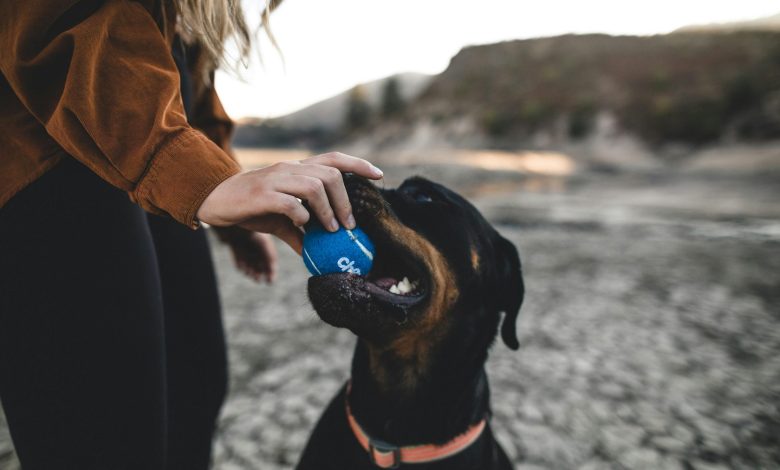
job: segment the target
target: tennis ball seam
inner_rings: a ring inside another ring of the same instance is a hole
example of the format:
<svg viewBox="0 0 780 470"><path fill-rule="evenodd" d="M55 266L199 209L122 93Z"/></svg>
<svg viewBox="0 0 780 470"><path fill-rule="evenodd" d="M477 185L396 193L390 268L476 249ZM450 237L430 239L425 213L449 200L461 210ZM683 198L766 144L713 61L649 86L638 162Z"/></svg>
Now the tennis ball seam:
<svg viewBox="0 0 780 470"><path fill-rule="evenodd" d="M303 252L306 256L312 266L317 272L320 276L322 274L318 267L314 261L311 257L306 249L304 247Z"/></svg>
<svg viewBox="0 0 780 470"><path fill-rule="evenodd" d="M373 255L364 245L352 232L351 230L346 230L346 231L348 235L351 239L360 249L366 256L369 260L373 261Z"/></svg>

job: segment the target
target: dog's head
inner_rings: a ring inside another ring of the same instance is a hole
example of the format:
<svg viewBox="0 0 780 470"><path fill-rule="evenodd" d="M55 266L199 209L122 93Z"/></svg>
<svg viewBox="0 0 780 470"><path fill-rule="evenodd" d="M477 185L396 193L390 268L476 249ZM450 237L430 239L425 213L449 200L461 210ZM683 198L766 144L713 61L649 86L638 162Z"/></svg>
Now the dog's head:
<svg viewBox="0 0 780 470"><path fill-rule="evenodd" d="M308 284L309 296L318 316L333 326L348 328L376 351L390 352L400 358L421 360L439 345L448 344L454 347L486 352L496 335L503 312L504 318L500 333L504 342L512 349L519 348L514 325L523 299L524 289L519 256L513 244L501 236L467 200L441 185L418 177L408 179L396 189L379 189L364 179L348 175L345 181L358 225L371 237L376 247L374 266L366 278L347 273L311 277Z"/></svg>

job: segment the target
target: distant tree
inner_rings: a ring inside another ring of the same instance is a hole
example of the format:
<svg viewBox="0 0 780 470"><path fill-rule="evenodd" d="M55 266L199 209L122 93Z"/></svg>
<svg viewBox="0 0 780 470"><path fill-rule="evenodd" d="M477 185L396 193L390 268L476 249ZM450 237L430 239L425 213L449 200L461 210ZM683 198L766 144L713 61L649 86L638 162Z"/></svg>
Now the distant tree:
<svg viewBox="0 0 780 470"><path fill-rule="evenodd" d="M584 100L575 105L573 109L569 112L568 129L569 137L573 139L581 139L587 136L592 131L595 119L596 107L590 100Z"/></svg>
<svg viewBox="0 0 780 470"><path fill-rule="evenodd" d="M382 93L382 103L381 112L383 117L389 117L397 115L401 113L405 107L405 103L400 93L399 81L398 81L397 77L392 77L385 82Z"/></svg>
<svg viewBox="0 0 780 470"><path fill-rule="evenodd" d="M350 91L347 106L346 122L348 130L356 130L364 127L369 123L371 116L371 108L367 100L365 88L361 85L357 85Z"/></svg>

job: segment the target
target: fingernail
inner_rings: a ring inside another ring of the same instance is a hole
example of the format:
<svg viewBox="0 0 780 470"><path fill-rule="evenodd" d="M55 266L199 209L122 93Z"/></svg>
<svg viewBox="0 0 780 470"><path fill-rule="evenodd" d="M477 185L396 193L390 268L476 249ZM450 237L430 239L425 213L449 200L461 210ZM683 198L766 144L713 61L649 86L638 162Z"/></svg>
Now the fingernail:
<svg viewBox="0 0 780 470"><path fill-rule="evenodd" d="M356 228L356 222L354 216L351 214L347 217L346 226L349 230Z"/></svg>
<svg viewBox="0 0 780 470"><path fill-rule="evenodd" d="M383 176L383 171L373 165L371 165L371 169L374 174L379 177Z"/></svg>
<svg viewBox="0 0 780 470"><path fill-rule="evenodd" d="M334 218L332 218L329 225L330 225L330 229L333 231L337 231L339 227L339 225L336 219Z"/></svg>

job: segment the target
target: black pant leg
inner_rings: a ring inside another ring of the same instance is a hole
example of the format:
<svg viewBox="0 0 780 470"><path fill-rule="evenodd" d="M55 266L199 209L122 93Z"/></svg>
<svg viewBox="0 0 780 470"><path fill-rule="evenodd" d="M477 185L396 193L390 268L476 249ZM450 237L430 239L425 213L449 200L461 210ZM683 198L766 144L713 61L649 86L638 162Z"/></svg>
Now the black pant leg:
<svg viewBox="0 0 780 470"><path fill-rule="evenodd" d="M126 194L108 184L80 164L68 158L19 193L0 210L0 396L18 455L25 470L163 469L165 457L165 382L162 301L154 249L144 212L129 201Z"/></svg>
<svg viewBox="0 0 780 470"><path fill-rule="evenodd" d="M148 214L149 224L156 249L163 294L168 393L168 470L206 470L209 465L213 435L221 406L225 397L228 377L225 342L216 280L207 238L204 230L193 231L170 219Z"/></svg>

